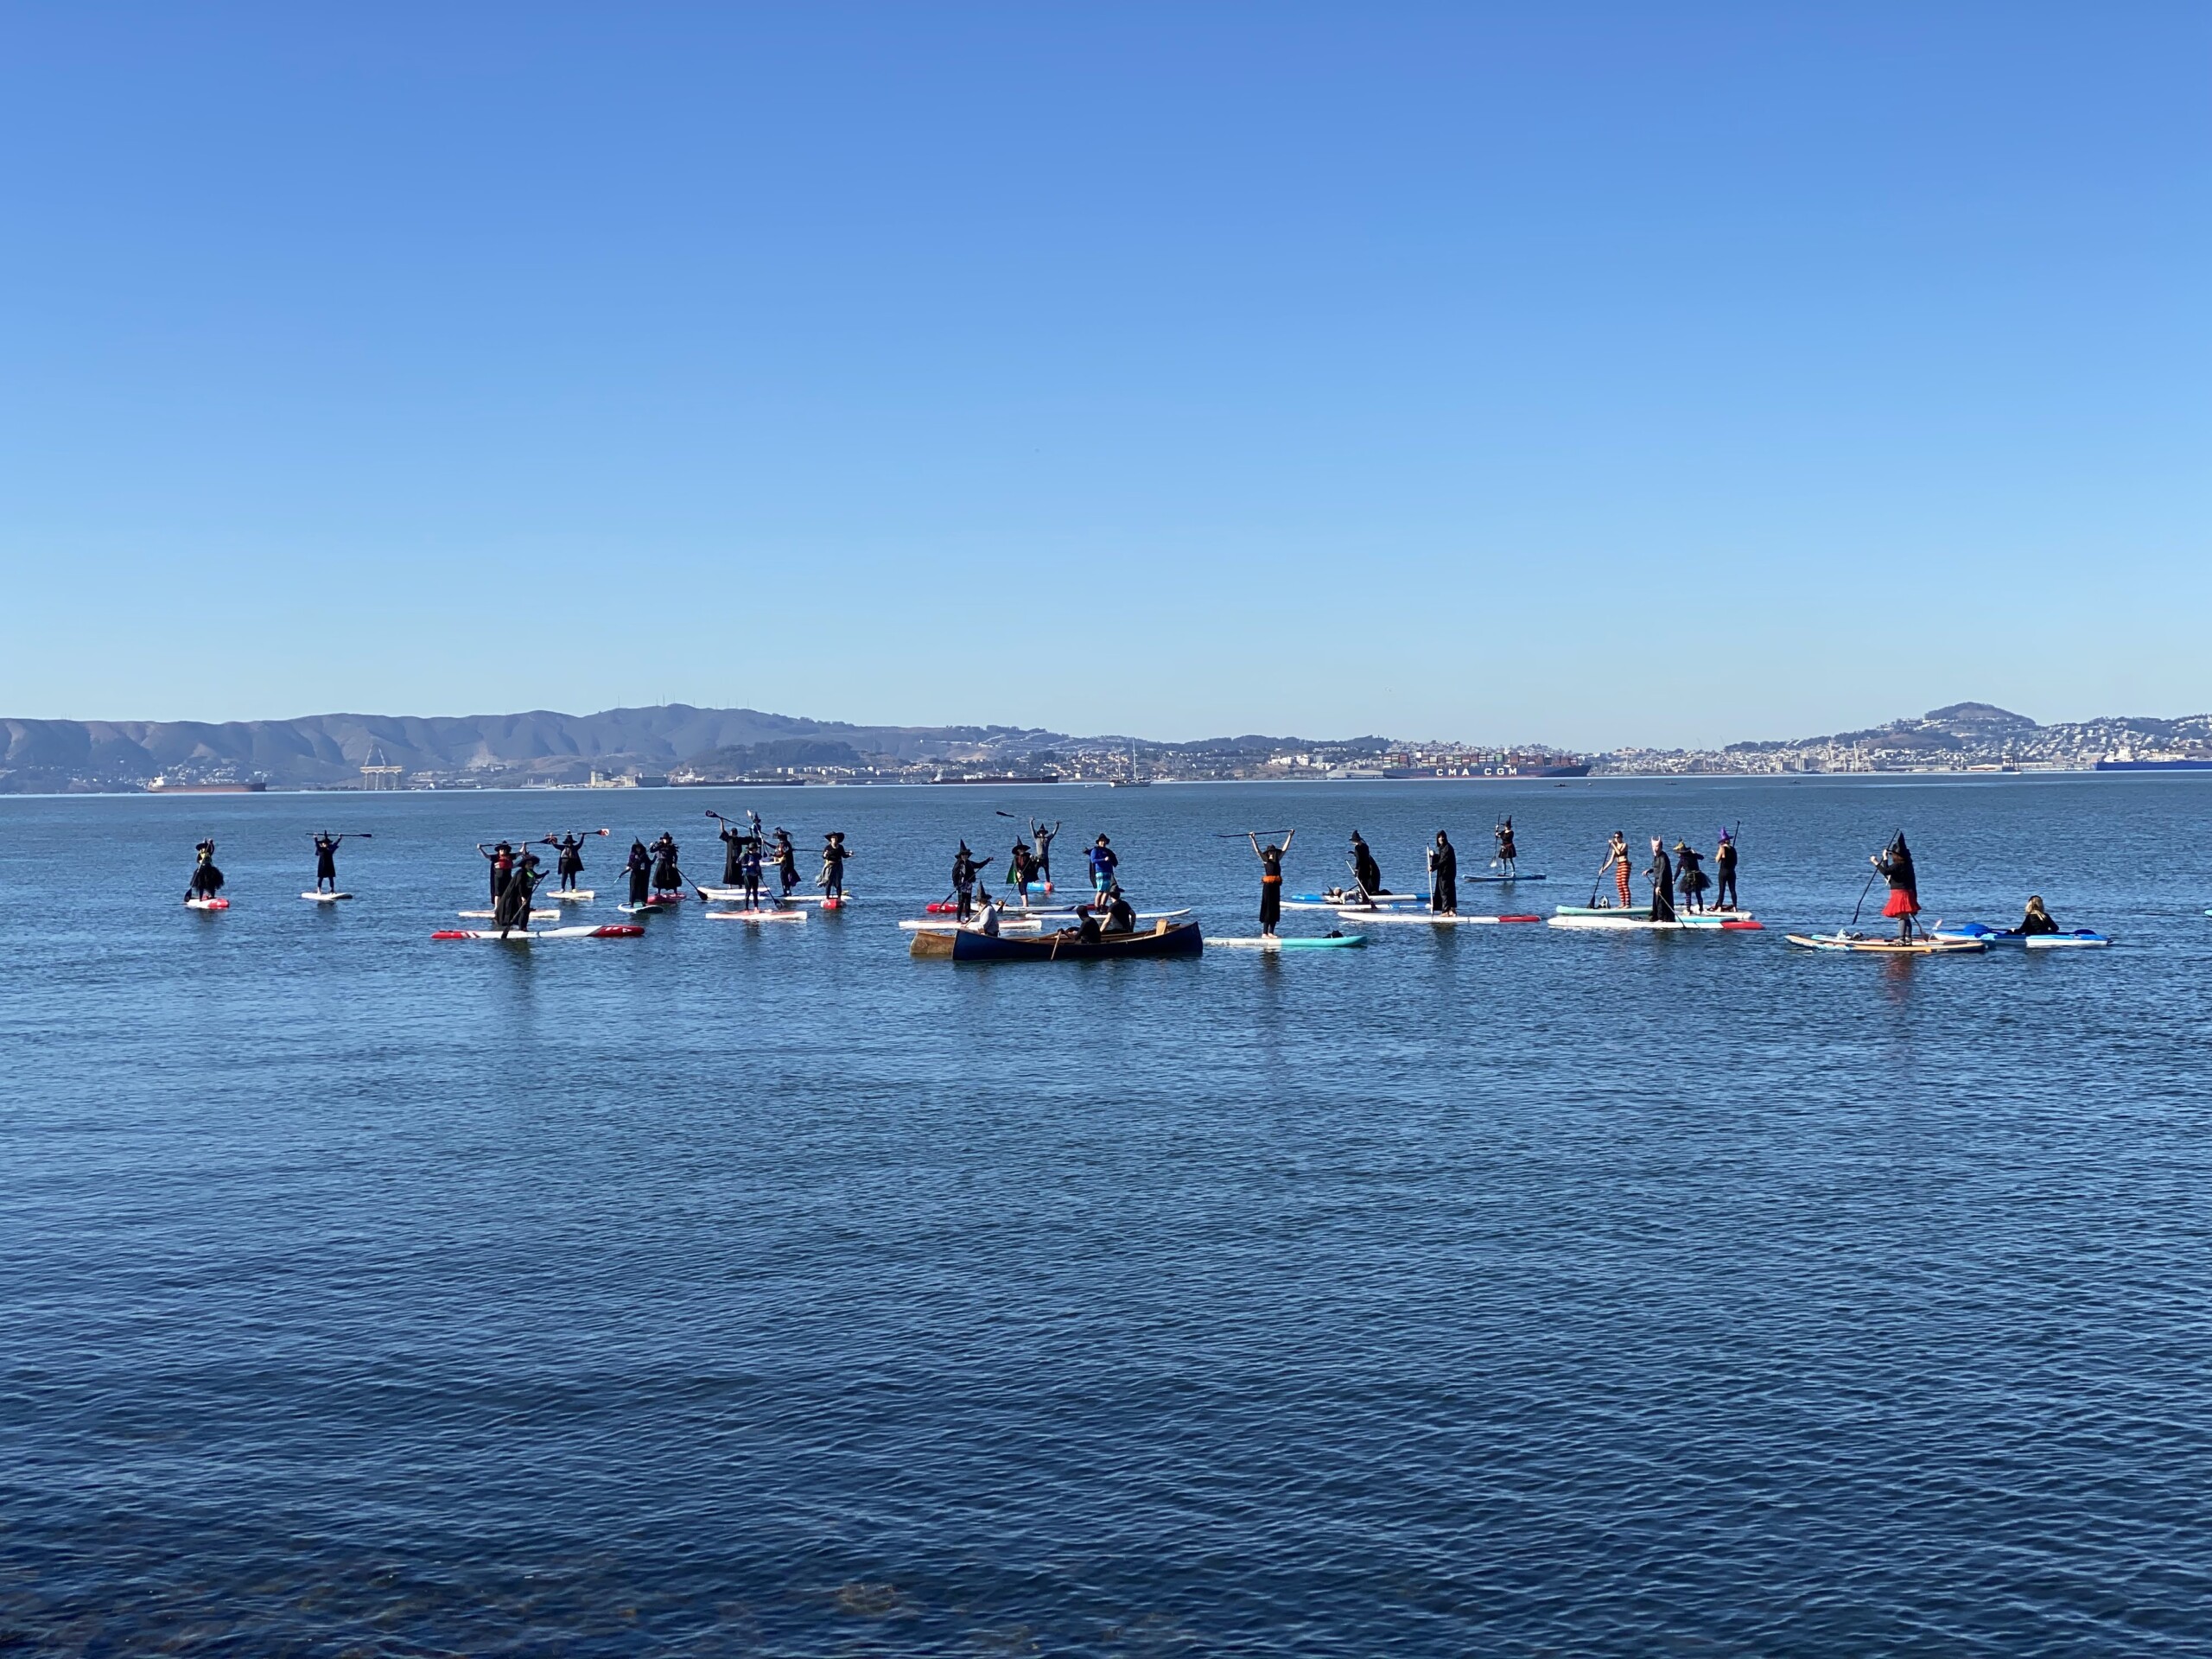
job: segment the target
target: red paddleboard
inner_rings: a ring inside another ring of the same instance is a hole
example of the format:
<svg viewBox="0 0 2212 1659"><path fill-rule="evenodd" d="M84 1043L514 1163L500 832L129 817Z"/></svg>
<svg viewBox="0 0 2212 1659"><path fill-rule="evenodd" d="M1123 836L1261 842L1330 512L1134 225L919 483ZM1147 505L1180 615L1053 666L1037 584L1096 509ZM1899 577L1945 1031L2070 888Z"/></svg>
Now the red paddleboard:
<svg viewBox="0 0 2212 1659"><path fill-rule="evenodd" d="M1522 923L1539 923L1543 919L1541 916L1531 914L1516 914L1514 915L1502 915L1497 918L1501 924Z"/></svg>
<svg viewBox="0 0 2212 1659"><path fill-rule="evenodd" d="M226 898L217 897L211 899L187 899L184 902L188 907L207 911L226 910L231 907L231 901Z"/></svg>

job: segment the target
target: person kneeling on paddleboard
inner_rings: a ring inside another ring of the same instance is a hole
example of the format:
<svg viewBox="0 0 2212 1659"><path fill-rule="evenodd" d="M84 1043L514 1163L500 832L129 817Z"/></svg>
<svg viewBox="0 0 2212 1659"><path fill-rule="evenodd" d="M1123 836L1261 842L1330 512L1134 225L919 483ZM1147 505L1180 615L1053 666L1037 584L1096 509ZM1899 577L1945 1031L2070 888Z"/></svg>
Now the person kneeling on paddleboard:
<svg viewBox="0 0 2212 1659"><path fill-rule="evenodd" d="M211 837L195 844L195 865L188 883L186 899L215 898L224 884L225 877L213 861L215 842Z"/></svg>
<svg viewBox="0 0 2212 1659"><path fill-rule="evenodd" d="M2061 931L2059 925L2048 912L2041 897L2037 895L2030 895L2022 921L2016 931L2024 935L2052 935Z"/></svg>
<svg viewBox="0 0 2212 1659"><path fill-rule="evenodd" d="M1888 882L1889 895L1883 912L1884 916L1899 922L1898 942L1910 942L1919 910L1916 889L1916 869L1901 829L1885 850L1870 856L1870 861Z"/></svg>

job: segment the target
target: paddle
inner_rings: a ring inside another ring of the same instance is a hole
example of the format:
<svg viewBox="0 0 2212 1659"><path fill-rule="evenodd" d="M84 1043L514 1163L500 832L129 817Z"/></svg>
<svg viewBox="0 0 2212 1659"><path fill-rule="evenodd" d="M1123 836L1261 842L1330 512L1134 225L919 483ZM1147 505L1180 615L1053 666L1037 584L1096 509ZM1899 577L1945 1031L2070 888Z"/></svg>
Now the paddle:
<svg viewBox="0 0 2212 1659"><path fill-rule="evenodd" d="M1294 830L1252 830L1235 832L1213 832L1214 838L1232 839L1245 839L1249 836L1271 837L1278 834L1286 835L1294 834Z"/></svg>

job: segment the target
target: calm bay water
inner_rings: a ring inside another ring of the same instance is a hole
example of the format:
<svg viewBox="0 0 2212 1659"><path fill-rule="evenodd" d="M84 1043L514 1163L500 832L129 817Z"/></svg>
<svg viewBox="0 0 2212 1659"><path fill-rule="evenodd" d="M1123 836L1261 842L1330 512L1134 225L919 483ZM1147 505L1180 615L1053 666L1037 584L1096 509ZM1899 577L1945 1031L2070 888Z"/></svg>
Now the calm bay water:
<svg viewBox="0 0 2212 1659"><path fill-rule="evenodd" d="M629 835L674 831L696 875L719 874L701 792L0 800L0 880L12 917L0 980L0 1649L35 1653L414 1654L2173 1654L2211 1651L2212 1061L2206 780L2009 778L1967 780L763 791L753 800L808 847L847 830L855 908L780 929L657 917L643 939L509 948L429 940L485 891L477 839L609 824L589 855L605 914ZM954 840L1003 855L1014 826L996 809L1065 817L1065 855L1104 829L1141 902L1199 906L1210 932L1251 933L1255 861L1214 831L1296 823L1290 886L1322 886L1356 826L1404 887L1440 824L1479 869L1497 813L1513 812L1530 871L1506 909L1584 899L1609 830L1697 841L1739 821L1759 936L1596 938L1541 929L1382 930L1368 951L1019 969L911 963L892 920L942 893ZM1906 828L1931 914L2010 922L2027 892L2123 941L2108 953L1886 962L1791 951L1782 928L1843 921L1878 844ZM314 828L373 830L342 850L350 906L305 905ZM213 832L237 907L210 918L179 906L195 838Z"/></svg>

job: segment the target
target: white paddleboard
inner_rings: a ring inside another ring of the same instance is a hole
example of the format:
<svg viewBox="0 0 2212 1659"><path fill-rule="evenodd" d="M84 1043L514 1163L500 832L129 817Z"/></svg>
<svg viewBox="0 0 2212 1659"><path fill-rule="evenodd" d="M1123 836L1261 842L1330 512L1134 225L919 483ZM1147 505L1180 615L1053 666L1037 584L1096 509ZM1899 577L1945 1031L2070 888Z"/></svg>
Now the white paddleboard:
<svg viewBox="0 0 2212 1659"><path fill-rule="evenodd" d="M431 936L437 940L486 940L514 943L577 938L604 938L639 937L643 930L633 925L607 926L581 925L531 930L516 929L504 934L497 930L441 930Z"/></svg>
<svg viewBox="0 0 2212 1659"><path fill-rule="evenodd" d="M537 896L541 899L550 899L561 903L575 903L591 902L595 897L595 890L585 889L541 889Z"/></svg>
<svg viewBox="0 0 2212 1659"><path fill-rule="evenodd" d="M557 909L543 909L532 907L529 918L531 922L558 920L563 913ZM462 919L496 919L496 912L489 908L458 911L457 915Z"/></svg>
<svg viewBox="0 0 2212 1659"><path fill-rule="evenodd" d="M183 901L187 907L204 911L225 911L231 907L231 900L219 896L214 898L188 898Z"/></svg>
<svg viewBox="0 0 2212 1659"><path fill-rule="evenodd" d="M1336 912L1341 920L1361 926L1375 924L1427 925L1436 926L1500 925L1509 923L1534 923L1542 919L1534 915L1510 917L1477 914L1451 914L1421 912L1370 912L1361 909L1341 909Z"/></svg>
<svg viewBox="0 0 2212 1659"><path fill-rule="evenodd" d="M352 899L353 896L350 893L340 892L303 892L300 896L304 899L315 902L325 903Z"/></svg>
<svg viewBox="0 0 2212 1659"><path fill-rule="evenodd" d="M769 911L734 909L731 910L709 910L703 913L709 919L761 922L803 922L808 919L809 912L803 909Z"/></svg>

